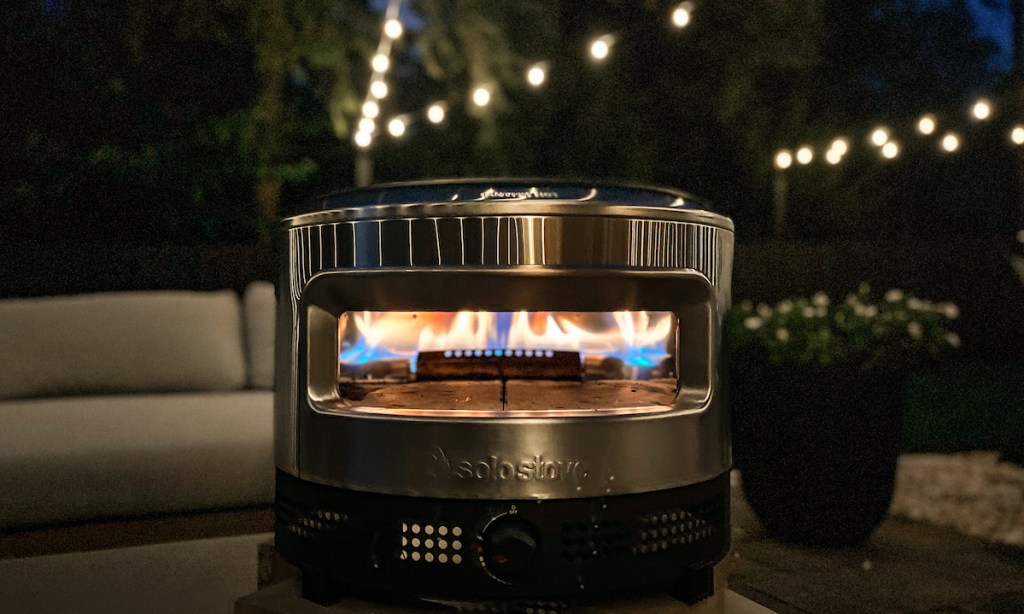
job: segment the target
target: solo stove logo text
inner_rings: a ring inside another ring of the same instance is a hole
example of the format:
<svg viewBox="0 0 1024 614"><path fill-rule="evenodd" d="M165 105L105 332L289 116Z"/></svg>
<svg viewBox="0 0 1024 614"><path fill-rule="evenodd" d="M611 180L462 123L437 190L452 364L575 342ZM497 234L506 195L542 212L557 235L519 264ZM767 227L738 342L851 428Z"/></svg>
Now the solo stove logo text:
<svg viewBox="0 0 1024 614"><path fill-rule="evenodd" d="M438 467L435 476L461 480L524 481L578 481L588 476L583 462L575 460L551 460L540 454L512 459L496 455L490 455L486 458L468 459L452 459L440 448L436 448L432 456Z"/></svg>
<svg viewBox="0 0 1024 614"><path fill-rule="evenodd" d="M498 190L494 188L489 188L481 193L480 199L515 199L538 198L558 198L558 193L550 190L540 190L534 186L526 190L508 191Z"/></svg>

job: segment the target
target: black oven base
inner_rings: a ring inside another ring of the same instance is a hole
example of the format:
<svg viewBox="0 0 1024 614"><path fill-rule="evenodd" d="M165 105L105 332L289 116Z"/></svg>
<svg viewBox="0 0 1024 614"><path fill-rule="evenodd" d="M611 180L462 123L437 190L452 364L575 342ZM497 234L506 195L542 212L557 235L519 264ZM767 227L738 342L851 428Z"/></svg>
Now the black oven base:
<svg viewBox="0 0 1024 614"><path fill-rule="evenodd" d="M483 500L404 497L346 490L306 481L279 470L277 474L276 523L276 549L301 572L303 597L324 604L336 602L348 594L388 600L474 601L493 604L546 603L552 607L648 589L664 589L690 604L713 594L712 569L729 551L729 473L707 481L669 490L591 498L543 500Z"/></svg>

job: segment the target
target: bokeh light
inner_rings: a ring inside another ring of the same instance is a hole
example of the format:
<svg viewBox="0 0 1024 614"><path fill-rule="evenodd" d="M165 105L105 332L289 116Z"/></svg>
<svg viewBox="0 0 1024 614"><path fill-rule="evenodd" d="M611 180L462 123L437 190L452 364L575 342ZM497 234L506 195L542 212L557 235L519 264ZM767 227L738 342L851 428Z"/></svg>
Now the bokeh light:
<svg viewBox="0 0 1024 614"><path fill-rule="evenodd" d="M406 132L406 123L404 119L400 118L392 118L388 124L388 133L397 138L403 136Z"/></svg>
<svg viewBox="0 0 1024 614"><path fill-rule="evenodd" d="M788 169L793 164L793 155L787 150L780 150L775 157L775 166L782 170Z"/></svg>
<svg viewBox="0 0 1024 614"><path fill-rule="evenodd" d="M872 133L870 138L872 143L877 146L880 147L884 146L889 140L889 133L887 129L882 127L877 127Z"/></svg>
<svg viewBox="0 0 1024 614"><path fill-rule="evenodd" d="M974 118L978 120L986 120L992 115L992 107L990 102L985 99L980 99L974 103L971 109L971 113Z"/></svg>
<svg viewBox="0 0 1024 614"><path fill-rule="evenodd" d="M944 151L952 153L958 150L960 146L960 138L954 133L947 133L942 139L941 146Z"/></svg>
<svg viewBox="0 0 1024 614"><path fill-rule="evenodd" d="M488 88L483 86L479 86L473 91L472 98L474 104L479 107L485 107L491 102L491 94Z"/></svg>
<svg viewBox="0 0 1024 614"><path fill-rule="evenodd" d="M920 118L917 124L917 130L924 135L930 135L935 132L937 125L935 115L927 114Z"/></svg>
<svg viewBox="0 0 1024 614"><path fill-rule="evenodd" d="M445 106L441 103L435 103L429 106L426 113L428 121L434 124L439 124L444 121L446 114Z"/></svg>

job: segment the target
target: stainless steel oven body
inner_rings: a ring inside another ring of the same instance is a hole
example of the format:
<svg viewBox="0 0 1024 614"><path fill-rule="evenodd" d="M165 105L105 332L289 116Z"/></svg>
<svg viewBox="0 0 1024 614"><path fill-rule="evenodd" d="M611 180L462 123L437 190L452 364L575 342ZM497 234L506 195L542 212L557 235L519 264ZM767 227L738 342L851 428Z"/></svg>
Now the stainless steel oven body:
<svg viewBox="0 0 1024 614"><path fill-rule="evenodd" d="M549 599L562 601L649 585L673 586L688 601L707 593L710 566L728 549L729 417L721 395L719 360L722 317L730 305L733 224L684 193L655 188L516 180L469 180L380 186L331 195L284 223L275 389L275 451L278 470L278 548L304 572L304 591L317 601L330 601L336 593L401 586L410 598L470 600L505 604ZM627 561L635 573L616 572Z"/></svg>

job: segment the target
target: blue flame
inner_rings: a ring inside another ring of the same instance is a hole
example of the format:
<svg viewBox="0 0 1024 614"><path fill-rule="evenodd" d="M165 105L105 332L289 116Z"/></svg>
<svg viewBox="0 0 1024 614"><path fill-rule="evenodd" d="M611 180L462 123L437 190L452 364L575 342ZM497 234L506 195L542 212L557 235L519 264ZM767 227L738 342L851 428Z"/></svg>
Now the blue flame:
<svg viewBox="0 0 1024 614"><path fill-rule="evenodd" d="M343 336L347 338L342 341L339 356L340 363L344 365L357 366L381 360L409 360L410 370L414 373L418 349L412 348L397 349L384 343L373 345L369 343L366 337L357 334ZM599 349L584 348L580 351L581 359L586 356L593 356L603 358L617 358L629 367L654 367L670 356L666 347L667 337L644 345L629 345L625 340L613 347L603 347ZM452 347L451 350L479 350L485 356L502 356L507 350L510 354L509 341L514 312L494 312L496 325L488 331L485 347ZM534 347L529 350L556 350L565 348Z"/></svg>

